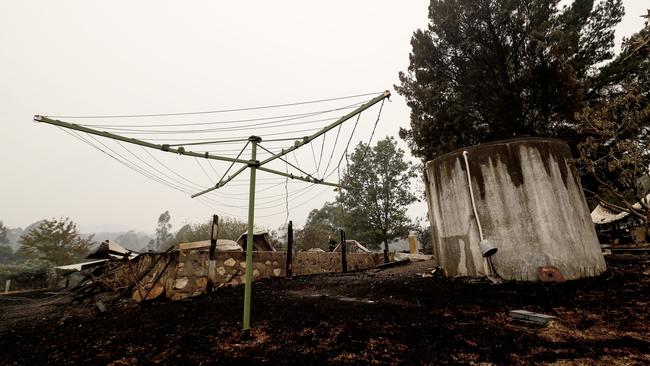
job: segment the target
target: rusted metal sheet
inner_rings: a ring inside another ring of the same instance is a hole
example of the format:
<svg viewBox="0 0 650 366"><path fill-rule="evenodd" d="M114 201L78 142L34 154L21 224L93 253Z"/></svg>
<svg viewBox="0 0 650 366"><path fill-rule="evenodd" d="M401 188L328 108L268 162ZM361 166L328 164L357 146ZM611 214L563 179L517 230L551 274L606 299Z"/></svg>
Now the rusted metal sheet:
<svg viewBox="0 0 650 366"><path fill-rule="evenodd" d="M561 273L556 267L550 266L543 266L538 268L538 277L540 281L545 282L564 282L564 278Z"/></svg>

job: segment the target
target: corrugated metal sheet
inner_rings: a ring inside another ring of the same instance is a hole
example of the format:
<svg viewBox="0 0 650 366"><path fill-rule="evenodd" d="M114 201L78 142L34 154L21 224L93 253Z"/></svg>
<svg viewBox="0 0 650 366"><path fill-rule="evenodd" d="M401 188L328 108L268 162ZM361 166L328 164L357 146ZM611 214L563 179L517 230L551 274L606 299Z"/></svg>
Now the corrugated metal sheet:
<svg viewBox="0 0 650 366"><path fill-rule="evenodd" d="M595 209L591 213L591 217L594 224L606 224L618 221L628 216L630 212L626 211L618 210L612 207L611 208L604 205L598 204ZM641 209L641 203L638 202L631 206L635 209ZM650 193L642 200L645 202L650 202Z"/></svg>
<svg viewBox="0 0 650 366"><path fill-rule="evenodd" d="M80 271L83 269L95 266L107 261L107 259L99 259L101 260L97 260L79 263L54 267L54 268L62 270L73 270Z"/></svg>

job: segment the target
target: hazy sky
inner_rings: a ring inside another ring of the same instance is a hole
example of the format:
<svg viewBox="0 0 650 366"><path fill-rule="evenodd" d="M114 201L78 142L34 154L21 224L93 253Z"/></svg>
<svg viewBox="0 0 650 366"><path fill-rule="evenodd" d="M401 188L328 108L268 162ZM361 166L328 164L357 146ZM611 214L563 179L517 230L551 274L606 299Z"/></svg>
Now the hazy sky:
<svg viewBox="0 0 650 366"><path fill-rule="evenodd" d="M149 179L55 127L31 121L34 114L67 116L164 113L215 110L279 104L393 90L398 71L407 69L411 32L427 23L427 1L246 1L230 2L110 1L0 1L0 147L2 174L0 186L0 220L10 227L23 227L42 218L69 216L86 230L130 228L152 232L159 214L169 209L175 229L184 223L207 220L213 213L245 218L248 172L204 200L191 199L188 194L209 186L228 168L228 163L199 161L184 156L120 146L109 141L97 139L127 160L171 183L185 193ZM367 97L282 108L191 116L119 119L75 119L76 123L113 125L203 123L194 129L214 129L209 133L138 135L149 139L173 137L219 139L257 134L267 139L302 136L329 122L317 120L339 117L350 109L339 109L372 97ZM275 229L286 221L284 180L267 173L259 173L256 225ZM300 226L310 210L335 197L331 188L293 181L288 184L290 219ZM397 135L400 126L408 127L409 111L401 97L393 92L392 102L385 103L374 139ZM303 149L295 157L304 170L316 171L322 146L321 175L334 145L335 132ZM627 14L617 33L618 39L640 30L649 0L624 0ZM239 123L223 121L249 120L332 110L338 110L295 120L303 126L270 118L274 127L224 132ZM368 139L378 112L378 106L363 113L351 144ZM346 122L331 165L336 165L355 121ZM194 148L234 156L242 143ZM423 202L410 210L413 217L427 214ZM270 142L265 145L275 151L292 142ZM151 127L158 130L173 130L181 127ZM285 170L284 164L274 164L274 169ZM329 180L336 181L336 171Z"/></svg>

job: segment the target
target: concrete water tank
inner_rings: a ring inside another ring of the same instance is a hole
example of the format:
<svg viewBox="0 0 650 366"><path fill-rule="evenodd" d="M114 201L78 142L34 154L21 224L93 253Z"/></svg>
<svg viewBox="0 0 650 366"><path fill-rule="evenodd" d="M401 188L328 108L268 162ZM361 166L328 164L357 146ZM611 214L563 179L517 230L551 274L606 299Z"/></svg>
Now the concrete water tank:
<svg viewBox="0 0 650 366"><path fill-rule="evenodd" d="M480 244L479 224L484 238L498 250L490 257L497 274L507 280L538 281L539 272L554 266L566 280L598 275L607 269L580 183L571 160L571 153L567 144L559 140L536 138L523 138L483 144L454 151L426 163L427 192L434 251L438 264L451 276L479 276L490 273L488 259L483 257ZM476 211L475 216L468 181L471 185Z"/></svg>

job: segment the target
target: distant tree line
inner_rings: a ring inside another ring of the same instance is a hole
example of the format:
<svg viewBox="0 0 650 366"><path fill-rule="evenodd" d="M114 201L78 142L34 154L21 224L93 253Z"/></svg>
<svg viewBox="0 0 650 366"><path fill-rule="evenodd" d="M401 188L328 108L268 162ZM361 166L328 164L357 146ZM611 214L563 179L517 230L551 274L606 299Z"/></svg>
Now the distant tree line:
<svg viewBox="0 0 650 366"><path fill-rule="evenodd" d="M76 263L83 260L92 248L97 245L94 239L94 235L83 235L79 231L76 223L66 217L41 220L22 231L23 233L17 240L17 250L13 249L9 235L11 230L0 220L0 285L9 279L14 283L13 288L28 287L41 287L45 286L54 266ZM159 216L154 238L149 243L143 250L164 251L180 243L205 240L209 240L211 236L212 221L195 224L185 224L176 232L172 232L171 217L170 212L166 211ZM247 230L247 223L227 217L221 217L219 223L219 238L235 240ZM135 246L139 244L147 235L130 231L116 236L115 241L129 249L138 250Z"/></svg>
<svg viewBox="0 0 650 366"><path fill-rule="evenodd" d="M53 267L77 262L86 256L93 243L93 236L85 237L80 234L75 223L68 218L55 218L39 221L37 225L32 225L18 240L19 248L15 252L10 245L6 234L8 230L0 220L0 283L4 284L5 280L11 280L14 288L45 287Z"/></svg>
<svg viewBox="0 0 650 366"><path fill-rule="evenodd" d="M170 222L171 218L169 211L165 211L159 216L155 233L155 238L151 240L145 249L155 251L163 251L182 243L207 240L211 238L212 223L211 219L201 223L187 223L180 227L175 233L172 231L173 227ZM240 220L224 216L219 218L219 223L218 238L222 239L237 240L247 229L247 224Z"/></svg>

